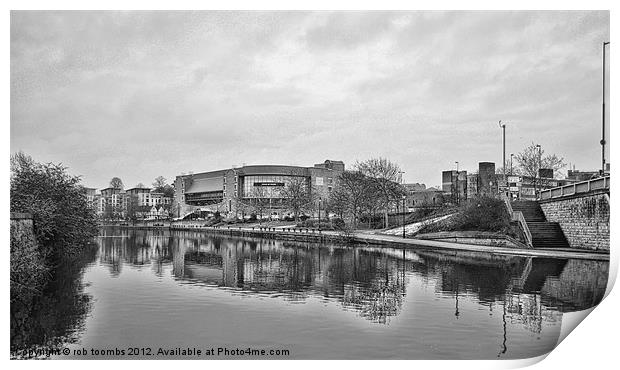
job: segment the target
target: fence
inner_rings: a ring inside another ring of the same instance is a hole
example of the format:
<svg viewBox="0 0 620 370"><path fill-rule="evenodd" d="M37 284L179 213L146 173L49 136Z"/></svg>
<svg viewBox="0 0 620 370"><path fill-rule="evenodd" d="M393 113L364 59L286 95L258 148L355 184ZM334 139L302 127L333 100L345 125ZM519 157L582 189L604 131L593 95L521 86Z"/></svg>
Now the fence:
<svg viewBox="0 0 620 370"><path fill-rule="evenodd" d="M593 179L568 185L548 189L540 191L540 200L544 200L556 198L583 193L586 193L595 190L602 190L610 188L610 176L606 176Z"/></svg>

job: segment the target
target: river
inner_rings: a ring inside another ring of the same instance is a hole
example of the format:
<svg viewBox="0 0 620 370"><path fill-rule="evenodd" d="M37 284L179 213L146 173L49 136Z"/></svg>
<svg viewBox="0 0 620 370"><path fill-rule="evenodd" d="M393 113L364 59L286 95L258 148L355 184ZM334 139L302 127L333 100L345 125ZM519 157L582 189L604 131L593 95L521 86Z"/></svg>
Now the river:
<svg viewBox="0 0 620 370"><path fill-rule="evenodd" d="M608 276L609 262L568 259L534 258L466 252L315 244L209 235L198 232L157 230L153 231L104 228L97 239L98 250L85 258L84 264L59 272L41 300L29 315L28 327L11 331L12 357L22 357L26 349L62 348L70 354L38 354L44 358L168 358L237 359L254 358L277 359L469 359L526 358L541 355L553 349L559 336L563 313L587 309L597 304L603 298ZM239 351L247 349L250 356L241 355Z"/></svg>

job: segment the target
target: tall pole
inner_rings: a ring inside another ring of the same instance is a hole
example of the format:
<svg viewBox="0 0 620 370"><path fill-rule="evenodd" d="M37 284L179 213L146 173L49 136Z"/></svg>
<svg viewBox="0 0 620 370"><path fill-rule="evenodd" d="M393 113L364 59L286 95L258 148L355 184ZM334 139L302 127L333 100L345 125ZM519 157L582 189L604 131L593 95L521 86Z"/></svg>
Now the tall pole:
<svg viewBox="0 0 620 370"><path fill-rule="evenodd" d="M405 205L406 197L404 194L402 198L403 208L402 218L403 230L403 239L406 238L405 227Z"/></svg>
<svg viewBox="0 0 620 370"><path fill-rule="evenodd" d="M402 171L399 171L400 181L401 188L405 189L404 188L404 179L403 174L406 172ZM398 202L396 202L397 210L398 208ZM403 212L405 211L403 206Z"/></svg>
<svg viewBox="0 0 620 370"><path fill-rule="evenodd" d="M610 44L610 42L603 42L602 51L602 138L600 142L602 149L602 162L601 175L604 175L605 171L605 147L606 143L605 136L605 75L606 77L605 68L605 60L606 55L605 50L606 52L605 46Z"/></svg>
<svg viewBox="0 0 620 370"><path fill-rule="evenodd" d="M319 196L318 205L318 229L320 232L321 228L321 199Z"/></svg>
<svg viewBox="0 0 620 370"><path fill-rule="evenodd" d="M455 161L456 167L456 174L454 184L455 182L454 189L454 199L455 199L457 204L459 204L459 192L458 185L459 167L459 162L457 161Z"/></svg>
<svg viewBox="0 0 620 370"><path fill-rule="evenodd" d="M506 125L502 123L500 119L499 124L500 128L502 128L503 134L503 161L503 166L502 164L503 170L503 178L504 186L506 186L506 137L506 133L505 128L506 130Z"/></svg>
<svg viewBox="0 0 620 370"><path fill-rule="evenodd" d="M536 185L538 189L538 194L540 193L541 187L540 169L541 167L541 148L540 144L536 144L536 146L538 149L538 167L536 175L537 182L536 180Z"/></svg>
<svg viewBox="0 0 620 370"><path fill-rule="evenodd" d="M512 152L510 155L510 174L512 177L513 173L513 158L514 154Z"/></svg>

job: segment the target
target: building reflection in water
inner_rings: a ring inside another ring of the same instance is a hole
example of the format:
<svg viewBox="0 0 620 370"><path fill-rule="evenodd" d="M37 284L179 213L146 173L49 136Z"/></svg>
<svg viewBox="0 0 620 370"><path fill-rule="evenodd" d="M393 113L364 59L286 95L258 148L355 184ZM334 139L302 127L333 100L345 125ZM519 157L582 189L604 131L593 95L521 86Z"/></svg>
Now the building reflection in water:
<svg viewBox="0 0 620 370"><path fill-rule="evenodd" d="M149 231L109 230L102 233L100 258L101 262L108 265L113 276L120 274L122 264L139 268L150 265L156 274L162 274L166 265L172 263L172 273L179 282L212 286L230 290L235 294L263 294L302 304L310 295L341 303L343 309L356 311L360 316L377 323L389 324L389 318L399 314L405 297L408 280L411 276L434 283L437 294L454 299L454 314L456 318L463 314L459 309L459 300L465 297L474 298L480 305L487 306L490 313L500 307L504 320L512 324L518 323L533 333L541 333L543 322L559 321L560 313L586 309L598 304L604 295L608 273L608 262L535 258L495 255L483 255L471 252L419 250L414 251L385 248L357 248L317 245L261 239L223 237L190 232Z"/></svg>

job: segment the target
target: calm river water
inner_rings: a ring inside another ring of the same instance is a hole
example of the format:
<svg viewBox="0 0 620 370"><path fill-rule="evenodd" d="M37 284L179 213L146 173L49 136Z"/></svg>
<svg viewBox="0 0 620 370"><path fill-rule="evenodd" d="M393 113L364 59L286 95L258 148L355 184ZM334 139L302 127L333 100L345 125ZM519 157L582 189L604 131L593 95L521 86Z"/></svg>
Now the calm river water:
<svg viewBox="0 0 620 370"><path fill-rule="evenodd" d="M406 250L372 247L349 247L206 235L196 232L123 230L101 229L97 252L88 257L84 267L70 276L59 275L37 310L32 313L31 326L16 337L12 330L12 348L46 348L51 345L70 349L70 356L50 356L54 358L139 358L157 354L158 350L199 349L203 352L198 358L248 358L239 356L205 356L211 348L243 349L288 350L290 355L253 358L338 359L481 359L534 357L548 352L555 346L560 330L562 313L586 309L597 304L603 296L608 276L608 262L562 259L549 259L426 250ZM92 350L125 350L124 356L112 353L102 356L92 355ZM155 358L188 358L172 355L160 355ZM89 351L89 355L76 355L82 349Z"/></svg>

